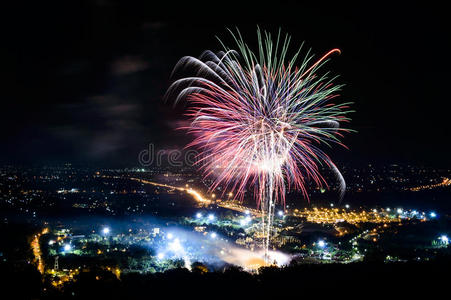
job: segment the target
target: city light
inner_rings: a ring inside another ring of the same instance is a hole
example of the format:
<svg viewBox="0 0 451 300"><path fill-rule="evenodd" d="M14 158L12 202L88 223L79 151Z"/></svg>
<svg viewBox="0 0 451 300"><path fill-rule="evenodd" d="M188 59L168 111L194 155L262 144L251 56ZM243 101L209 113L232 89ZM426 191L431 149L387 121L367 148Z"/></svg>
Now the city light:
<svg viewBox="0 0 451 300"><path fill-rule="evenodd" d="M346 203L345 208L349 209L351 207L349 206L351 205L347 204Z"/></svg>
<svg viewBox="0 0 451 300"><path fill-rule="evenodd" d="M104 227L102 231L104 235L105 234L106 235L110 233L110 228L108 227Z"/></svg>
<svg viewBox="0 0 451 300"><path fill-rule="evenodd" d="M71 246L70 244L65 244L63 248L65 252L66 251L70 251L72 247Z"/></svg>
<svg viewBox="0 0 451 300"><path fill-rule="evenodd" d="M202 213L199 212L196 214L196 218L200 219L201 217L202 219Z"/></svg>
<svg viewBox="0 0 451 300"><path fill-rule="evenodd" d="M402 214L403 213L403 209L402 208L398 208L397 211L398 214Z"/></svg>
<svg viewBox="0 0 451 300"><path fill-rule="evenodd" d="M435 218L437 216L435 212L430 212L430 216L431 218Z"/></svg>
<svg viewBox="0 0 451 300"><path fill-rule="evenodd" d="M439 238L444 244L448 245L449 241L449 238L445 235L443 235Z"/></svg>
<svg viewBox="0 0 451 300"><path fill-rule="evenodd" d="M284 216L284 212L280 210L279 212L278 210L278 214L281 218L282 217Z"/></svg>
<svg viewBox="0 0 451 300"><path fill-rule="evenodd" d="M162 259L164 258L164 253L158 253L157 256L157 258L161 260Z"/></svg>
<svg viewBox="0 0 451 300"><path fill-rule="evenodd" d="M387 212L390 212L391 210L388 206L386 209Z"/></svg>
<svg viewBox="0 0 451 300"><path fill-rule="evenodd" d="M209 214L208 216L208 220L211 221L212 221L216 218L215 217L213 214Z"/></svg>
<svg viewBox="0 0 451 300"><path fill-rule="evenodd" d="M319 240L317 244L318 244L318 247L323 248L327 245L326 244L323 240Z"/></svg>
<svg viewBox="0 0 451 300"><path fill-rule="evenodd" d="M167 236L167 237L169 240L173 239L173 234L172 233L168 233Z"/></svg>
<svg viewBox="0 0 451 300"><path fill-rule="evenodd" d="M218 236L217 235L215 232L212 232L210 235L211 238L214 239Z"/></svg>

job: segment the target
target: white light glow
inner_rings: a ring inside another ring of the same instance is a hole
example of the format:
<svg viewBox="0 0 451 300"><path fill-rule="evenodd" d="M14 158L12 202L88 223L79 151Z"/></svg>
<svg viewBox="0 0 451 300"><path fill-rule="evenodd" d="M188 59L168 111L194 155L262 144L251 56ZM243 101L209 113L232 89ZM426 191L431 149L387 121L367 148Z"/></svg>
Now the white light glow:
<svg viewBox="0 0 451 300"><path fill-rule="evenodd" d="M168 249L173 252L175 253L179 253L183 252L183 246L181 244L179 239L177 237L174 241L168 244Z"/></svg>

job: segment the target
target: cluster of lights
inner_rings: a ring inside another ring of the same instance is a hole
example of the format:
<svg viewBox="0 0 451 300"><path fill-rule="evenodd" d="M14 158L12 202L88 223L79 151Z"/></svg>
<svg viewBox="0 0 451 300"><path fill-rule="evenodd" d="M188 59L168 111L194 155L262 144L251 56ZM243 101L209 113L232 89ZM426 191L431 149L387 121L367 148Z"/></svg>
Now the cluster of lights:
<svg viewBox="0 0 451 300"><path fill-rule="evenodd" d="M306 218L308 222L320 224L333 224L345 221L351 224L364 223L366 222L371 223L384 223L395 222L400 221L396 218L393 218L385 214L377 212L377 210L356 212L357 211L348 211L343 209L335 208L316 208L310 209L299 210L295 209L293 214L298 217L302 217Z"/></svg>
<svg viewBox="0 0 451 300"><path fill-rule="evenodd" d="M211 213L212 214L208 214L207 216L207 220L211 222L215 220L216 219L215 215ZM201 212L197 212L199 213L196 213L196 219L200 219L204 218L204 216Z"/></svg>
<svg viewBox="0 0 451 300"><path fill-rule="evenodd" d="M294 216L306 218L309 222L321 224L333 224L345 221L352 224L363 223L385 223L398 222L403 218L416 218L425 221L427 220L427 214L424 212L420 212L416 210L405 210L402 208L395 209L396 213L394 214L388 214L392 210L389 208L379 210L375 208L369 211L363 210L359 212L336 208L315 208L300 210L296 209L292 212ZM437 217L436 212L430 212L428 216L432 219ZM349 205L345 205L346 208L349 208Z"/></svg>
<svg viewBox="0 0 451 300"><path fill-rule="evenodd" d="M424 212L420 212L416 210L409 211L401 209L403 208L399 208L395 210L397 214L403 217L411 217L420 218L426 220L426 213ZM433 211L429 213L429 217L432 218L436 218L437 216L437 214ZM391 208L387 208L386 211L389 212Z"/></svg>
<svg viewBox="0 0 451 300"><path fill-rule="evenodd" d="M445 235L443 235L439 237L439 239L443 244L448 245L449 243L449 238Z"/></svg>

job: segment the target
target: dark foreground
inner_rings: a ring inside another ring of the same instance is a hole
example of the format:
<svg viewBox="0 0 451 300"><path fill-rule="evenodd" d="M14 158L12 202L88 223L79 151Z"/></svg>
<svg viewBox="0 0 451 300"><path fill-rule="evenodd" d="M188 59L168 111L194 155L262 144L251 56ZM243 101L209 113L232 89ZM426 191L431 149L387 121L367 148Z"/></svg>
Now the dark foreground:
<svg viewBox="0 0 451 300"><path fill-rule="evenodd" d="M365 298L369 296L414 296L426 291L429 295L448 291L449 285L449 273L450 261L447 257L428 262L414 263L398 263L388 264L367 262L350 264L309 264L293 265L283 268L265 268L260 270L259 274L251 274L233 267L220 272L208 272L200 266L190 271L183 269L176 269L161 273L144 275L136 274L123 274L119 280L111 273L100 270L80 273L76 281L66 285L61 289L55 289L45 283L32 264L16 264L1 263L1 299L92 299L158 299L180 297L216 298L222 296L245 298L260 296L292 296L296 298L314 294L317 299L341 294L353 298Z"/></svg>

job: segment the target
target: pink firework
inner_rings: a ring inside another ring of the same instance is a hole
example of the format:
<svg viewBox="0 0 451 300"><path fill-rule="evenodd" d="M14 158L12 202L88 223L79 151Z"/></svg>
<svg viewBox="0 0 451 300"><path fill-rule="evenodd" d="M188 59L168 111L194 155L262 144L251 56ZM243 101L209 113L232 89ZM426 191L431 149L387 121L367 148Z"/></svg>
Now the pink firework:
<svg viewBox="0 0 451 300"><path fill-rule="evenodd" d="M232 50L226 47L216 54L210 51L205 51L200 58L184 57L177 64L176 69L189 67L195 69L195 75L176 80L168 91L168 96L176 94L176 102L184 98L188 103L188 115L191 122L188 129L195 137L190 145L200 149L198 162L206 177L214 178L213 190L221 185L226 189L234 191L235 197L242 198L249 188L253 189L255 197L263 212L268 216L267 231L268 238L276 201L284 203L287 188L299 190L308 198L306 186L308 181L313 181L319 188L328 185L320 173L320 166L328 167L336 173L342 193L345 186L343 178L335 165L327 154L320 148L324 145L339 144L344 130L339 125L350 120L346 115L349 111L348 103L340 104L331 103L342 86L332 84L334 79L316 73L331 54L341 52L337 49L333 49L317 60L307 53L302 59L300 65L296 66L302 47L288 60L287 55L290 37L286 35L283 41L278 34L275 42L267 32L262 36L258 30L258 54L253 53L242 39L234 36L238 51Z"/></svg>

